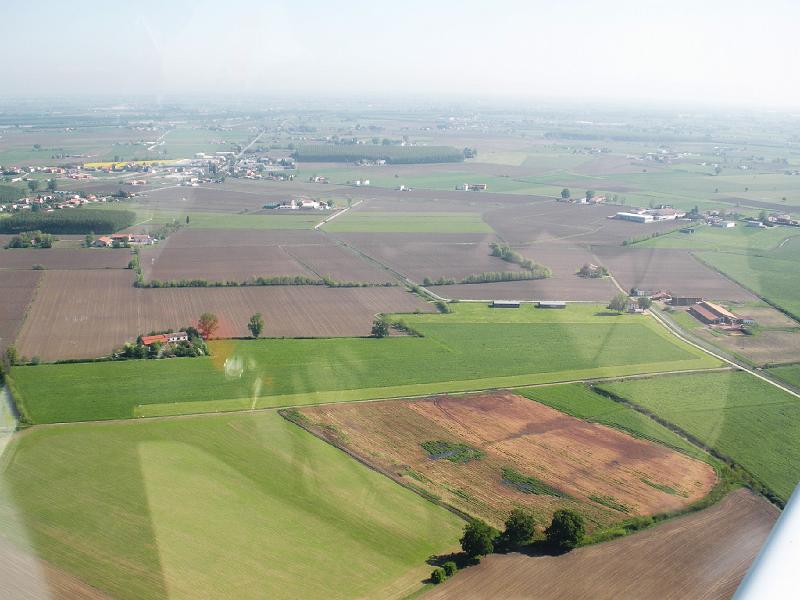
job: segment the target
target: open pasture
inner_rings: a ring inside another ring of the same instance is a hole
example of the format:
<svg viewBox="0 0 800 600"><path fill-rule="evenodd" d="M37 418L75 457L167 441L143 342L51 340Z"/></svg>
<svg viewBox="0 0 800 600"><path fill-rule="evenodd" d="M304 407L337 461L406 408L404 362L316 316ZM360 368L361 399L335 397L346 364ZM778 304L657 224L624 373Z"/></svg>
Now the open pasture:
<svg viewBox="0 0 800 600"><path fill-rule="evenodd" d="M302 425L403 484L424 491L465 512L500 527L514 506L531 508L540 523L547 522L555 509L569 507L586 514L592 529L635 516L680 509L706 495L717 479L711 466L651 442L637 439L602 425L590 424L508 391L455 397L442 396L421 400L328 405L301 409ZM470 446L484 455L462 463L431 456L422 444L434 440ZM534 493L506 474L510 469L540 486Z"/></svg>
<svg viewBox="0 0 800 600"><path fill-rule="evenodd" d="M403 597L416 589L429 570L424 561L431 554L444 552L456 544L463 521L373 472L271 412L222 416L35 429L15 438L0 471L0 538L118 599L143 600L202 597L339 599ZM59 580L45 579L43 597L59 597ZM15 566L5 561L0 574Z"/></svg>
<svg viewBox="0 0 800 600"><path fill-rule="evenodd" d="M102 356L152 330L183 327L192 324L204 311L217 314L220 324L217 335L221 337L249 337L246 325L251 315L260 311L266 320L265 336L344 336L369 335L374 315L380 312L411 312L415 310L431 310L430 306L401 288L328 288L321 286L290 286L140 289L134 288L132 271L46 271L41 287L18 341L20 352L28 357L37 356L46 361Z"/></svg>
<svg viewBox="0 0 800 600"><path fill-rule="evenodd" d="M272 407L474 390L591 378L720 366L718 362L669 335L651 319L640 315L607 316L598 305L572 305L564 311L542 311L529 305L514 311L493 310L479 305L456 304L452 314L403 314L406 323L425 337L397 335L382 339L368 338L212 340L212 358L109 362L19 367L11 371L17 400L27 407L32 422L72 421ZM64 309L36 304L20 338L20 347L28 354L47 351L75 352L70 340L76 339L99 352L106 351L112 335L121 340L135 327L144 332L158 325L180 327L204 311L218 307L202 299L221 298L221 333L242 331L250 314L259 310L265 315L267 336L280 335L281 329L294 324L312 333L340 332L348 322L336 317L333 303L352 296L350 322L355 321L356 309L368 311L356 302L364 293L376 294L386 308L392 304L385 298L416 302L414 297L396 288L321 289L320 295L308 296L309 289L287 288L256 288L140 290L155 309L124 322L121 315L137 315L137 308L113 314L128 329L124 334L110 317L98 320L110 328L88 327L103 306L120 304L120 299L96 302L93 310L80 310L56 293L50 304L67 303ZM282 301L273 308L254 303L230 320L231 305L244 303L240 294L259 294ZM49 308L48 317L33 321L38 307ZM368 332L372 316L363 315L358 323ZM44 332L40 325L55 317L56 325ZM72 313L83 316L83 321L71 320ZM153 314L164 320L154 324ZM112 381L115 393L107 393Z"/></svg>
<svg viewBox="0 0 800 600"><path fill-rule="evenodd" d="M627 290L635 287L648 290L667 290L676 295L703 297L716 300L739 301L753 301L757 299L749 292L703 264L688 252L681 250L640 248L636 247L605 247L597 246L592 248L602 264L606 266L622 287Z"/></svg>
<svg viewBox="0 0 800 600"><path fill-rule="evenodd" d="M529 556L518 553L492 555L459 574L445 585L438 586L422 596L425 600L482 600L486 598L526 598L534 588L538 600L570 600L576 598L607 600L654 598L662 600L682 600L689 598L708 600L730 600L779 515L778 509L762 498L740 488L717 504L700 512L684 516L627 537L598 545L580 548L561 556Z"/></svg>
<svg viewBox="0 0 800 600"><path fill-rule="evenodd" d="M122 248L111 249L107 248L59 248L55 247L44 249L26 248L0 249L0 270L28 270L37 264L48 270L81 270L104 269L126 269L131 257L130 250Z"/></svg>
<svg viewBox="0 0 800 600"><path fill-rule="evenodd" d="M682 375L599 384L599 387L645 408L679 427L743 466L785 500L800 480L800 400L746 373L740 372L713 373Z"/></svg>
<svg viewBox="0 0 800 600"><path fill-rule="evenodd" d="M6 347L12 344L25 317L28 307L33 299L36 289L42 275L41 271L31 271L22 272L0 271L0 315L0 351L4 351Z"/></svg>

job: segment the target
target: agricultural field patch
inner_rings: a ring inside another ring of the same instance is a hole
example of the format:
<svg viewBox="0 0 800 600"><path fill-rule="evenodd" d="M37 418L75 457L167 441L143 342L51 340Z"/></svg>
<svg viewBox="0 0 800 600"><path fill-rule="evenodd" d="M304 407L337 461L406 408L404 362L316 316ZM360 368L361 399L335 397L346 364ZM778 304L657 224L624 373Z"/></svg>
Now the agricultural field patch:
<svg viewBox="0 0 800 600"><path fill-rule="evenodd" d="M0 540L75 577L115 598L143 600L170 597L305 598L402 597L416 589L429 570L424 559L456 544L463 521L363 466L271 412L56 428L35 429L15 438L0 472ZM45 597L59 592L59 580L43 580Z"/></svg>
<svg viewBox="0 0 800 600"><path fill-rule="evenodd" d="M688 252L680 250L619 247L597 247L592 248L602 264L606 266L624 289L628 290L635 287L647 290L667 290L678 296L703 297L716 300L737 301L756 301L755 296L705 265Z"/></svg>
<svg viewBox="0 0 800 600"><path fill-rule="evenodd" d="M484 222L479 214L462 213L444 214L418 214L402 212L386 213L363 213L354 210L325 224L324 229L331 232L437 233L491 233L491 227Z"/></svg>
<svg viewBox="0 0 800 600"><path fill-rule="evenodd" d="M588 423L507 391L465 396L442 396L420 400L327 405L300 409L300 424L394 479L498 527L516 504L534 510L539 522L546 522L554 510L567 506L585 514L594 528L622 520L626 514L641 515L677 510L706 495L717 478L712 467L649 441L636 439L602 425ZM682 491L672 495L645 483L644 479L656 481L665 487Z"/></svg>
<svg viewBox="0 0 800 600"><path fill-rule="evenodd" d="M574 305L563 311L543 311L530 306L514 311L497 311L478 305L458 304L452 314L401 314L404 323L425 337L399 335L381 339L370 338L211 340L212 358L112 362L16 367L11 374L17 401L26 406L32 422L73 421L258 408L391 397L516 386L587 378L719 366L718 362L669 335L651 319L640 315L604 316L600 306ZM195 299L196 313L184 312L188 296L168 296L162 314L172 315L180 325L202 312ZM107 333L71 323L63 329L83 342L83 346L106 344ZM282 297L284 310L297 309L298 318L310 317L306 296L298 295L294 308L290 298ZM275 317L275 311L262 310L266 321L265 335L271 335L289 319ZM396 288L325 290L329 292L351 292L356 299L361 292L407 294ZM68 338L56 338L48 343L44 334L37 340L43 351ZM243 328L257 305L242 313L233 326ZM316 310L323 312L340 296L328 294ZM273 290L277 288L230 288L211 292ZM20 338L20 348L32 355L26 334L28 327ZM225 328L229 318L227 308L218 312ZM195 290L140 290L144 292L191 292ZM115 394L107 394L111 381Z"/></svg>
<svg viewBox="0 0 800 600"><path fill-rule="evenodd" d="M800 400L744 372L719 372L714 373L683 375L598 384L598 386L657 414L740 464L785 500L800 479Z"/></svg>
<svg viewBox="0 0 800 600"><path fill-rule="evenodd" d="M657 598L665 600L682 600L686 598L702 598L706 600L728 600L732 596L768 535L779 514L778 509L762 498L740 488L717 504L700 512L680 517L655 527L618 540L577 549L561 556L528 556L520 553L496 554L483 559L480 564L463 571L445 585L438 586L421 596L426 600L482 600L486 598L523 598L535 589L537 598L544 600L565 600L588 597L606 600L621 598Z"/></svg>
<svg viewBox="0 0 800 600"><path fill-rule="evenodd" d="M212 312L218 316L220 324L217 335L221 337L248 337L247 322L252 314L261 312L267 322L264 335L279 337L346 336L369 335L374 315L380 312L405 312L433 310L431 306L401 288L329 288L322 286L288 286L142 289L133 287L134 274L130 271L118 270L92 271L45 271L40 291L18 339L19 351L27 357L39 356L43 361L104 356L140 335L155 330L184 327L195 322L203 312Z"/></svg>
<svg viewBox="0 0 800 600"><path fill-rule="evenodd" d="M0 271L0 295L3 299L0 303L0 352L4 352L7 347L13 343L25 317L28 307L32 301L42 275L42 271L26 271L22 272Z"/></svg>
<svg viewBox="0 0 800 600"><path fill-rule="evenodd" d="M52 270L126 269L132 256L130 250L122 248L111 249L107 248L54 248L43 249L30 248L22 249L0 249L0 270L27 270L32 269L34 265L40 265L43 269Z"/></svg>
<svg viewBox="0 0 800 600"><path fill-rule="evenodd" d="M782 366L770 369L770 373L790 384L800 389L800 365L794 364L796 365L790 365Z"/></svg>

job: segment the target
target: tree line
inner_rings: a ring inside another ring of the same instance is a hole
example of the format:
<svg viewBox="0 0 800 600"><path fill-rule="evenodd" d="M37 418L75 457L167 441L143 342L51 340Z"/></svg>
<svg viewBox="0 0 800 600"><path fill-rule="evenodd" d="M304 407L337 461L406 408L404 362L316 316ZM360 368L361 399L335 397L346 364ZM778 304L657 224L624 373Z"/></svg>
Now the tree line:
<svg viewBox="0 0 800 600"><path fill-rule="evenodd" d="M518 265L536 275L537 279L552 277L552 273L549 268L524 257L520 254L512 249L509 245L492 242L490 244L491 255L501 259Z"/></svg>

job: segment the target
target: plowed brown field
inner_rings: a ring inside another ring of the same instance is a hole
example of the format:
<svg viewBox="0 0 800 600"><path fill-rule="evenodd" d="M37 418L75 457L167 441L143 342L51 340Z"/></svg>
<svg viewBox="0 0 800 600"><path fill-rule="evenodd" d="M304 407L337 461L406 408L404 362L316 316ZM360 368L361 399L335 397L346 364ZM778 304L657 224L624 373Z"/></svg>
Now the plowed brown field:
<svg viewBox="0 0 800 600"><path fill-rule="evenodd" d="M263 313L266 323L264 335L276 337L356 336L369 335L374 315L380 312L432 311L431 306L401 288L328 288L321 286L293 286L139 289L133 287L133 272L124 270L103 271L45 271L40 290L18 338L18 348L26 357L38 356L44 361L102 356L148 331L182 327L194 323L202 312L216 313L220 320L217 337L237 337L249 335L246 325L252 313Z"/></svg>
<svg viewBox="0 0 800 600"><path fill-rule="evenodd" d="M49 270L74 269L125 269L131 259L131 251L127 249L89 248L80 249L64 248L50 248L48 249L10 249L0 250L0 270L27 270L38 264Z"/></svg>
<svg viewBox="0 0 800 600"><path fill-rule="evenodd" d="M28 306L31 302L37 285L42 275L42 271L0 271L0 351L4 351L7 346L11 345L23 321Z"/></svg>
<svg viewBox="0 0 800 600"><path fill-rule="evenodd" d="M740 488L709 509L672 520L656 527L615 541L577 549L565 555L532 557L521 554L493 555L486 558L477 566L468 568L443 585L438 586L422 597L428 600L483 600L488 598L554 600L728 600L732 596L778 516L779 510L762 498Z"/></svg>
<svg viewBox="0 0 800 600"><path fill-rule="evenodd" d="M546 522L554 510L569 505L587 516L591 528L619 521L633 515L644 515L680 509L706 495L717 479L711 466L651 442L637 439L602 425L589 423L509 392L455 397L441 396L423 400L343 404L303 408L300 412L317 425L311 428L403 484L423 489L459 509L499 526L513 507L521 504L536 512L540 523ZM438 440L465 444L483 451L486 457L463 464L432 459L420 444ZM562 496L526 493L511 485L502 472L508 467L525 476L532 477L561 492ZM674 493L661 491L671 487Z"/></svg>

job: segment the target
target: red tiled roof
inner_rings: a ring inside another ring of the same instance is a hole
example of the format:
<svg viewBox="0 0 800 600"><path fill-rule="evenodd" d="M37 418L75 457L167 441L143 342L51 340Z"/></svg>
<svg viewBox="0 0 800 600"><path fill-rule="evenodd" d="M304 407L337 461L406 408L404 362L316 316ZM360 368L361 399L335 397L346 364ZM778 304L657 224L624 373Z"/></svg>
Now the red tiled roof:
<svg viewBox="0 0 800 600"><path fill-rule="evenodd" d="M142 343L145 345L149 345L155 342L166 342L168 337L164 334L157 334L159 335L146 336L142 336Z"/></svg>

